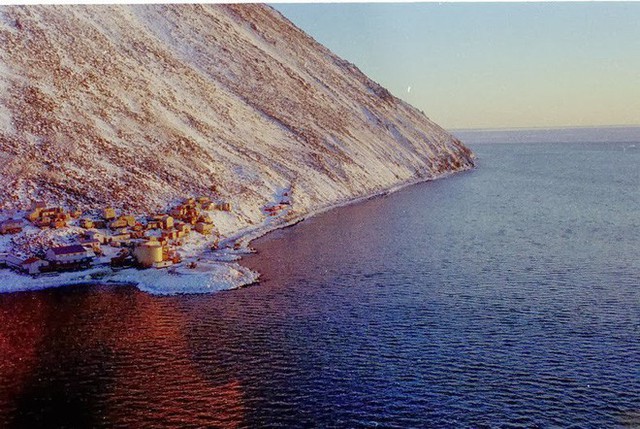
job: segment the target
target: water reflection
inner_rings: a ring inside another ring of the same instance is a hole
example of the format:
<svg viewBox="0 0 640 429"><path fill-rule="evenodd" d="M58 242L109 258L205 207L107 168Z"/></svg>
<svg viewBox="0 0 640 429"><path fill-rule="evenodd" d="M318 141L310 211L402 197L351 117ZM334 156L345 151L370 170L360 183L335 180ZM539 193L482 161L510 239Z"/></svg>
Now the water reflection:
<svg viewBox="0 0 640 429"><path fill-rule="evenodd" d="M181 297L153 297L128 287L73 288L0 296L0 383L0 426L213 427L634 427L640 407L640 261L637 257L640 174L637 157L614 150L589 150L590 145L501 145L479 147L480 169L327 213L286 230L270 234L254 243L259 252L243 262L264 274L258 286L218 294Z"/></svg>
<svg viewBox="0 0 640 429"><path fill-rule="evenodd" d="M224 378L211 379L194 360L187 336L187 318L175 300L154 298L128 287L116 288L79 287L74 290L59 290L37 293L29 300L22 294L2 296L0 322L4 328L0 343L3 359L0 365L0 422L13 427L94 427L108 422L108 426L139 427L177 427L186 422L195 426L237 427L243 420L244 413L242 385L228 372Z"/></svg>

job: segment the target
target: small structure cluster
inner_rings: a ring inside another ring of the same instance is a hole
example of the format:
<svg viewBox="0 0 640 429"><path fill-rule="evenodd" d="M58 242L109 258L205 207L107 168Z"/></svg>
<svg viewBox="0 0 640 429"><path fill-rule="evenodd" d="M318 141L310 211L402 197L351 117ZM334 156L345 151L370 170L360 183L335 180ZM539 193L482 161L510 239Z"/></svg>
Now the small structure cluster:
<svg viewBox="0 0 640 429"><path fill-rule="evenodd" d="M4 235L9 234L15 234L21 232L23 225L22 220L18 219L8 219L0 223L0 234Z"/></svg>
<svg viewBox="0 0 640 429"><path fill-rule="evenodd" d="M213 202L209 197L187 198L167 213L159 213L140 218L131 214L119 213L112 207L105 207L98 215L81 217L83 213L78 210L66 212L62 207L48 207L40 203L35 204L25 217L32 225L41 228L65 228L72 223L82 229L75 244L60 246L52 246L42 254L31 255L25 260L5 253L0 253L0 264L29 274L87 269L93 265L96 258L104 256L106 252L103 246L119 248L118 253L107 262L113 267L165 268L181 261L178 250L186 237L194 231L204 235L217 235L213 221L207 212L212 210L231 211L229 202ZM24 222L20 219L10 219L0 223L0 234L14 234L22 231ZM218 240L215 236L214 247L217 247Z"/></svg>
<svg viewBox="0 0 640 429"><path fill-rule="evenodd" d="M286 210L291 207L291 194L290 190L285 190L279 198L275 202L271 202L262 207L263 213L269 216L276 216L282 213Z"/></svg>
<svg viewBox="0 0 640 429"><path fill-rule="evenodd" d="M80 245L50 247L43 257L31 256L23 260L7 253L0 253L0 265L15 269L30 274L37 274L41 273L80 270L89 268L95 256L94 253Z"/></svg>
<svg viewBox="0 0 640 429"><path fill-rule="evenodd" d="M210 235L213 231L213 222L208 215L201 213L202 210L210 210L231 211L229 202L221 203L213 203L208 197L201 197L196 199L192 198L187 199L181 204L177 206L170 211L170 215L181 222L186 225L190 225L198 232L204 235Z"/></svg>
<svg viewBox="0 0 640 429"><path fill-rule="evenodd" d="M83 214L80 210L66 211L61 207L48 207L43 203L39 202L34 204L31 211L26 215L26 219L30 221L34 225L43 229L48 228L58 229L66 227L68 222L72 219L76 219Z"/></svg>

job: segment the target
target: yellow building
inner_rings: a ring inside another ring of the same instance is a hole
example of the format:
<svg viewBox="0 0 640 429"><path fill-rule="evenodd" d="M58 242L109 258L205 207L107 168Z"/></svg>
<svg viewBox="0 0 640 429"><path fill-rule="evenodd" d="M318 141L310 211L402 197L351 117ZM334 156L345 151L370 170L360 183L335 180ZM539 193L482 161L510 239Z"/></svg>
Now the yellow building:
<svg viewBox="0 0 640 429"><path fill-rule="evenodd" d="M32 210L26 217L30 222L34 222L38 220L40 217L42 210L41 208L36 208Z"/></svg>
<svg viewBox="0 0 640 429"><path fill-rule="evenodd" d="M130 215L123 215L119 217L119 221L120 220L125 222L127 226L132 227L136 224L136 220L134 216Z"/></svg>
<svg viewBox="0 0 640 429"><path fill-rule="evenodd" d="M231 206L229 202L222 202L218 203L214 206L215 210L221 211L225 211L227 212L231 211Z"/></svg>
<svg viewBox="0 0 640 429"><path fill-rule="evenodd" d="M112 220L116 218L116 214L114 209L112 207L108 207L103 210L103 218L108 221Z"/></svg>
<svg viewBox="0 0 640 429"><path fill-rule="evenodd" d="M80 227L87 229L93 228L94 226L94 222L90 219L84 218L80 220Z"/></svg>
<svg viewBox="0 0 640 429"><path fill-rule="evenodd" d="M162 219L162 223L163 229L170 229L174 227L174 218L171 216L164 216Z"/></svg>
<svg viewBox="0 0 640 429"><path fill-rule="evenodd" d="M195 230L200 233L204 235L208 235L212 233L213 229L213 224L201 222L198 222L195 226Z"/></svg>
<svg viewBox="0 0 640 429"><path fill-rule="evenodd" d="M134 251L134 256L139 264L144 267L148 268L154 266L154 265L163 261L163 249L161 243L154 239L150 239L150 240L137 246Z"/></svg>

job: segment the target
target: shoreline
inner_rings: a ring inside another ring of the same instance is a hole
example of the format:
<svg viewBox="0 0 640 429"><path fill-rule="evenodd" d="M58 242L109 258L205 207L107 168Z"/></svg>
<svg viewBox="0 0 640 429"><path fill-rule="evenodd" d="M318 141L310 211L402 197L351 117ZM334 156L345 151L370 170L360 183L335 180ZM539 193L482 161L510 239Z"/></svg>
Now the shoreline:
<svg viewBox="0 0 640 429"><path fill-rule="evenodd" d="M436 176L409 180L398 184L390 188L374 192L370 194L339 202L323 207L314 210L306 214L298 216L281 224L268 227L271 225L261 225L247 231L241 232L231 236L221 242L225 244L229 241L241 243L241 248L246 250L251 242L262 237L271 232L293 226L307 219L338 208L347 206L397 192L405 188L422 183L443 179L456 174L472 171L475 167L470 167L446 172Z"/></svg>
<svg viewBox="0 0 640 429"><path fill-rule="evenodd" d="M95 286L100 285L133 286L144 292L156 295L172 295L210 293L241 288L260 283L260 274L240 264L242 254L251 253L250 243L272 232L293 226L307 219L335 209L397 192L405 188L422 183L443 179L455 174L471 171L476 167L472 165L455 170L451 170L435 176L415 178L399 183L389 188L376 191L369 194L337 202L288 219L279 218L269 223L243 229L231 235L220 242L221 250L213 251L208 249L193 258L208 269L191 272L182 267L172 270L126 268L119 270L98 266L82 271L62 273L51 276L30 277L5 270L0 271L0 286L13 282L15 286L7 289L0 287L0 293L27 292L69 286Z"/></svg>

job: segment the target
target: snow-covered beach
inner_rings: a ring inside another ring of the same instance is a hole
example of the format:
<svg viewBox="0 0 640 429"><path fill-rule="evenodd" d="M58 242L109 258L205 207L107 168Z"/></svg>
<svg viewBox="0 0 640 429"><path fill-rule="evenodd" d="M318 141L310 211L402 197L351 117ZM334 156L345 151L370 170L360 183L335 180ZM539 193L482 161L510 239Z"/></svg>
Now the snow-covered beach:
<svg viewBox="0 0 640 429"><path fill-rule="evenodd" d="M258 282L260 274L245 267L237 262L243 254L251 253L250 242L272 231L290 226L312 217L330 210L387 194L421 182L439 179L452 174L448 172L435 177L414 179L385 190L316 209L302 215L288 216L287 211L275 216L267 216L259 226L246 226L234 218L233 214L222 212L215 214L216 226L220 232L220 249L212 250L213 237L194 234L181 249L184 256L183 262L172 267L164 269L139 269L135 268L113 269L108 264L108 258L111 254L102 257L97 264L89 269L80 271L44 274L33 276L17 273L8 269L0 269L0 293L27 291L76 285L130 285L150 294L159 295L191 294L208 293L239 288ZM5 235L0 243L5 249L9 241Z"/></svg>

